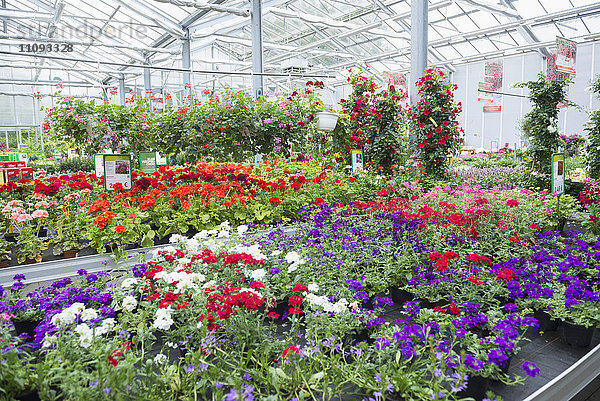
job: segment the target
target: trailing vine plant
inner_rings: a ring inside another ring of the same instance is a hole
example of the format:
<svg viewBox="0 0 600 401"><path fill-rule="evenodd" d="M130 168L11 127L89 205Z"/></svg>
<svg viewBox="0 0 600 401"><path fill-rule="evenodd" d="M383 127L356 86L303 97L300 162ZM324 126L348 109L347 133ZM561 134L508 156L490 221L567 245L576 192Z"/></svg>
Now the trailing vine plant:
<svg viewBox="0 0 600 401"><path fill-rule="evenodd" d="M558 104L567 100L566 88L571 80L560 80L548 81L543 73L539 73L537 80L514 84L519 88L528 88L530 92L528 97L533 105L533 109L525 115L521 123L521 129L528 142L527 151L531 156L533 160L532 186L543 188L549 188L551 172L551 155L559 150L560 138L558 127Z"/></svg>
<svg viewBox="0 0 600 401"><path fill-rule="evenodd" d="M590 111L589 116L589 120L586 125L585 129L588 134L588 141L586 161L588 168L590 177L596 179L600 178L600 109ZM591 90L600 100L600 75L597 75L591 85Z"/></svg>

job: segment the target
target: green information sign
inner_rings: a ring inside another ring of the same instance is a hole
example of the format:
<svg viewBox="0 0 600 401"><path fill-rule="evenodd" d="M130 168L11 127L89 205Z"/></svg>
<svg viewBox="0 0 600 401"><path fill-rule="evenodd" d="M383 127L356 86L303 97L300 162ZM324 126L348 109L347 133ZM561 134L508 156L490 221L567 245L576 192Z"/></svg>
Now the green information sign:
<svg viewBox="0 0 600 401"><path fill-rule="evenodd" d="M106 190L114 190L114 184L121 184L124 190L130 190L132 187L132 173L131 169L132 165L131 160L131 155L127 154L103 154L104 176L105 176L104 183Z"/></svg>
<svg viewBox="0 0 600 401"><path fill-rule="evenodd" d="M156 171L157 163L157 156L156 152L143 151L139 153L140 169L143 172L150 174Z"/></svg>

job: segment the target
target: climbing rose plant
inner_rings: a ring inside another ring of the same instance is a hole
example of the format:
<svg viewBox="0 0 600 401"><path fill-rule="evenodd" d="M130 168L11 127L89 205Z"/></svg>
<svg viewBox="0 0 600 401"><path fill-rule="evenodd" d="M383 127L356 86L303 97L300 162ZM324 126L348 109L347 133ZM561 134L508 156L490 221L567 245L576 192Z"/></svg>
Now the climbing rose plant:
<svg viewBox="0 0 600 401"><path fill-rule="evenodd" d="M444 72L432 66L427 70L425 75L415 83L420 100L410 109L409 114L413 139L417 154L427 174L440 177L446 175L446 158L458 150L462 141L461 134L463 130L459 125L457 118L462 109L461 104L454 101L454 91L458 88L446 79Z"/></svg>

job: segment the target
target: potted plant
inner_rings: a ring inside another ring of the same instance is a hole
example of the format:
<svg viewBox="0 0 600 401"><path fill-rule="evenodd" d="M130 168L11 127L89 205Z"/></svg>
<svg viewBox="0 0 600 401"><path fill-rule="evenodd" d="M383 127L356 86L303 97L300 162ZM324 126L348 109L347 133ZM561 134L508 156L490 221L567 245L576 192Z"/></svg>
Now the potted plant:
<svg viewBox="0 0 600 401"><path fill-rule="evenodd" d="M3 313L10 317L17 334L27 333L30 339L35 338L35 329L44 317L44 312L40 307L39 309L35 291L24 296L22 292L25 285L23 282L26 277L22 274L18 274L14 276L14 282L9 289L0 300L0 313Z"/></svg>
<svg viewBox="0 0 600 401"><path fill-rule="evenodd" d="M7 240L3 237L1 237L0 240L0 268L4 268L8 267L8 265L12 258L11 255L12 251L13 243Z"/></svg>
<svg viewBox="0 0 600 401"><path fill-rule="evenodd" d="M85 244L80 241L81 234L84 230L80 220L76 217L65 213L56 224L56 235L51 238L51 243L54 244L53 251L53 255L63 255L64 258L71 258L75 257L78 251L85 247Z"/></svg>
<svg viewBox="0 0 600 401"><path fill-rule="evenodd" d="M323 111L316 113L315 118L316 116L317 130L321 131L330 132L334 130L337 124L338 118L338 114L330 107L325 107L327 108Z"/></svg>
<svg viewBox="0 0 600 401"><path fill-rule="evenodd" d="M16 240L17 250L17 259L20 264L24 262L28 264L39 262L41 262L43 257L43 251L48 248L49 244L46 237L39 237L37 234L40 228L41 220L36 221L32 221L31 224L25 224L29 222L23 222L19 231L20 233Z"/></svg>

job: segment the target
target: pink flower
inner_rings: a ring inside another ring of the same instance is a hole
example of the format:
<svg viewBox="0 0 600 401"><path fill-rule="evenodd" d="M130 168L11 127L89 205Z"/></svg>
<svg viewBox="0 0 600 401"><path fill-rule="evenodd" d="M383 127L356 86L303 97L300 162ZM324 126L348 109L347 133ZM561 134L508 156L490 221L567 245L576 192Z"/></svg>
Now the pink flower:
<svg viewBox="0 0 600 401"><path fill-rule="evenodd" d="M17 214L15 213L10 217L18 221L23 222L27 221L32 220L32 216L28 214Z"/></svg>
<svg viewBox="0 0 600 401"><path fill-rule="evenodd" d="M35 204L35 208L38 209L43 208L41 209L45 209L49 207L50 207L50 203L49 203L46 201L40 201Z"/></svg>
<svg viewBox="0 0 600 401"><path fill-rule="evenodd" d="M49 215L47 211L38 209L33 212L31 216L34 218L45 218L49 217Z"/></svg>

